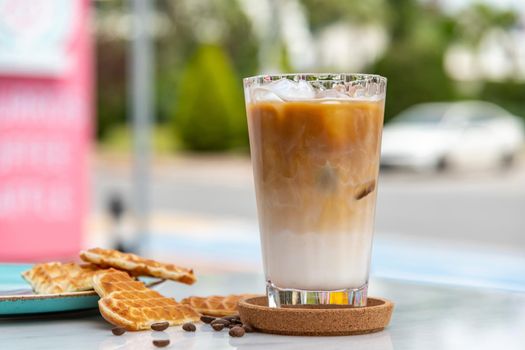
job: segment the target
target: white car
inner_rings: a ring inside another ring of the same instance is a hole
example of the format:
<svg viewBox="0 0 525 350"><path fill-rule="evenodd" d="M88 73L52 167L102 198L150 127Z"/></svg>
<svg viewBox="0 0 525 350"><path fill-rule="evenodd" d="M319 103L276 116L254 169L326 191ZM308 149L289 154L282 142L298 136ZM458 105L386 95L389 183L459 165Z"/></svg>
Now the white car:
<svg viewBox="0 0 525 350"><path fill-rule="evenodd" d="M520 119L494 104L478 101L466 101L450 103L429 103L416 105L403 112L386 125L383 132L381 162L381 167L408 167L420 170L435 170L440 171L453 167L482 168L498 166L507 167L511 165L522 148L525 139L523 123Z"/></svg>

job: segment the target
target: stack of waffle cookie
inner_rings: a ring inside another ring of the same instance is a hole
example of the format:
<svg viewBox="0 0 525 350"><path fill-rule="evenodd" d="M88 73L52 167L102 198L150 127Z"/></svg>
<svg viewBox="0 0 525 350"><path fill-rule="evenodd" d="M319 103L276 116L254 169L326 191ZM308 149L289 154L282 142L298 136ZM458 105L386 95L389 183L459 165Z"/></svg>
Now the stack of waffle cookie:
<svg viewBox="0 0 525 350"><path fill-rule="evenodd" d="M99 309L102 315L109 323L120 326L128 330L142 330L149 329L152 324L160 322L167 322L171 325L176 325L188 322L198 321L200 317L199 313L191 307L187 305L178 303L173 299L162 296L159 292L149 289L141 282L134 280L128 273L111 268L93 278L93 285L97 293L101 298L99 301Z"/></svg>
<svg viewBox="0 0 525 350"><path fill-rule="evenodd" d="M31 285L37 294L56 294L89 290L94 289L101 298L98 303L101 314L111 324L130 330L138 330L149 329L153 323L166 322L172 325L198 321L202 314L217 316L237 314L237 304L239 300L250 295L239 295L200 297L193 296L183 299L180 303L171 298L165 297L158 292L149 288L142 282L136 279L137 276L147 276L189 284L193 284L196 280L193 270L171 264L163 263L128 253L124 253L114 250L95 248L80 252L80 257L86 264L53 262L37 264L31 269L21 274Z"/></svg>

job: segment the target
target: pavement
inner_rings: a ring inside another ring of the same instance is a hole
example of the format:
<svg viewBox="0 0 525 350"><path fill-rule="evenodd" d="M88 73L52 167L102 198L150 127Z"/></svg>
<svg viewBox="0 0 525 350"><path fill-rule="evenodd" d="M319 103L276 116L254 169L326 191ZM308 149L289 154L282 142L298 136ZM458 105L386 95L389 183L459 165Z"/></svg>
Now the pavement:
<svg viewBox="0 0 525 350"><path fill-rule="evenodd" d="M519 290L525 290L525 164L521 161L515 168L504 172L496 170L451 172L446 174L403 172L382 172L379 183L372 273L378 276ZM151 171L151 198L150 237L148 247L154 255L197 265L203 270L261 271L254 189L250 161L244 156L178 156L154 159ZM124 220L117 226L110 221L106 212L107 200L110 194L119 193L129 205L131 185L131 160L126 156L105 154L94 157L92 183L93 195L88 244L106 245L111 240L110 232L118 231L121 235L129 237L133 234L133 218L129 209Z"/></svg>

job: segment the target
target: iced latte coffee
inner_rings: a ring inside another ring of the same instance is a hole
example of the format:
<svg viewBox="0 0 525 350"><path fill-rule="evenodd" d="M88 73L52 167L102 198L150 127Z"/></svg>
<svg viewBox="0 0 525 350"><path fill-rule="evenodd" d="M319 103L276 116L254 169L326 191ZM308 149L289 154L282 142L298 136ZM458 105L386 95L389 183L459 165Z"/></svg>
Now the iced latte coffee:
<svg viewBox="0 0 525 350"><path fill-rule="evenodd" d="M377 182L386 82L384 78L367 75L290 75L286 76L264 76L245 79L248 123L264 265L270 305L297 304L338 303L365 306L373 230Z"/></svg>

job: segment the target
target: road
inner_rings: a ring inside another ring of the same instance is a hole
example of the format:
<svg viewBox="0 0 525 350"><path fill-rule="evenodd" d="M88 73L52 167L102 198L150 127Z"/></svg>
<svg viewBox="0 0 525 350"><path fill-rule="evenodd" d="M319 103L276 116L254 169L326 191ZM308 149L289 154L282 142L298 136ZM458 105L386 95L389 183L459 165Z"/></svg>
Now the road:
<svg viewBox="0 0 525 350"><path fill-rule="evenodd" d="M402 236L417 239L431 238L451 242L455 245L483 244L496 248L525 250L525 165L521 164L507 172L481 172L453 173L442 175L383 172L380 178L376 219L376 230L378 235ZM152 169L151 201L154 213L183 213L206 217L223 217L256 223L256 210L251 167L248 159L241 157L201 156L197 157L182 157L156 160ZM129 161L121 157L98 157L94 163L93 180L93 211L102 215L109 193L121 193L129 203L130 185Z"/></svg>

